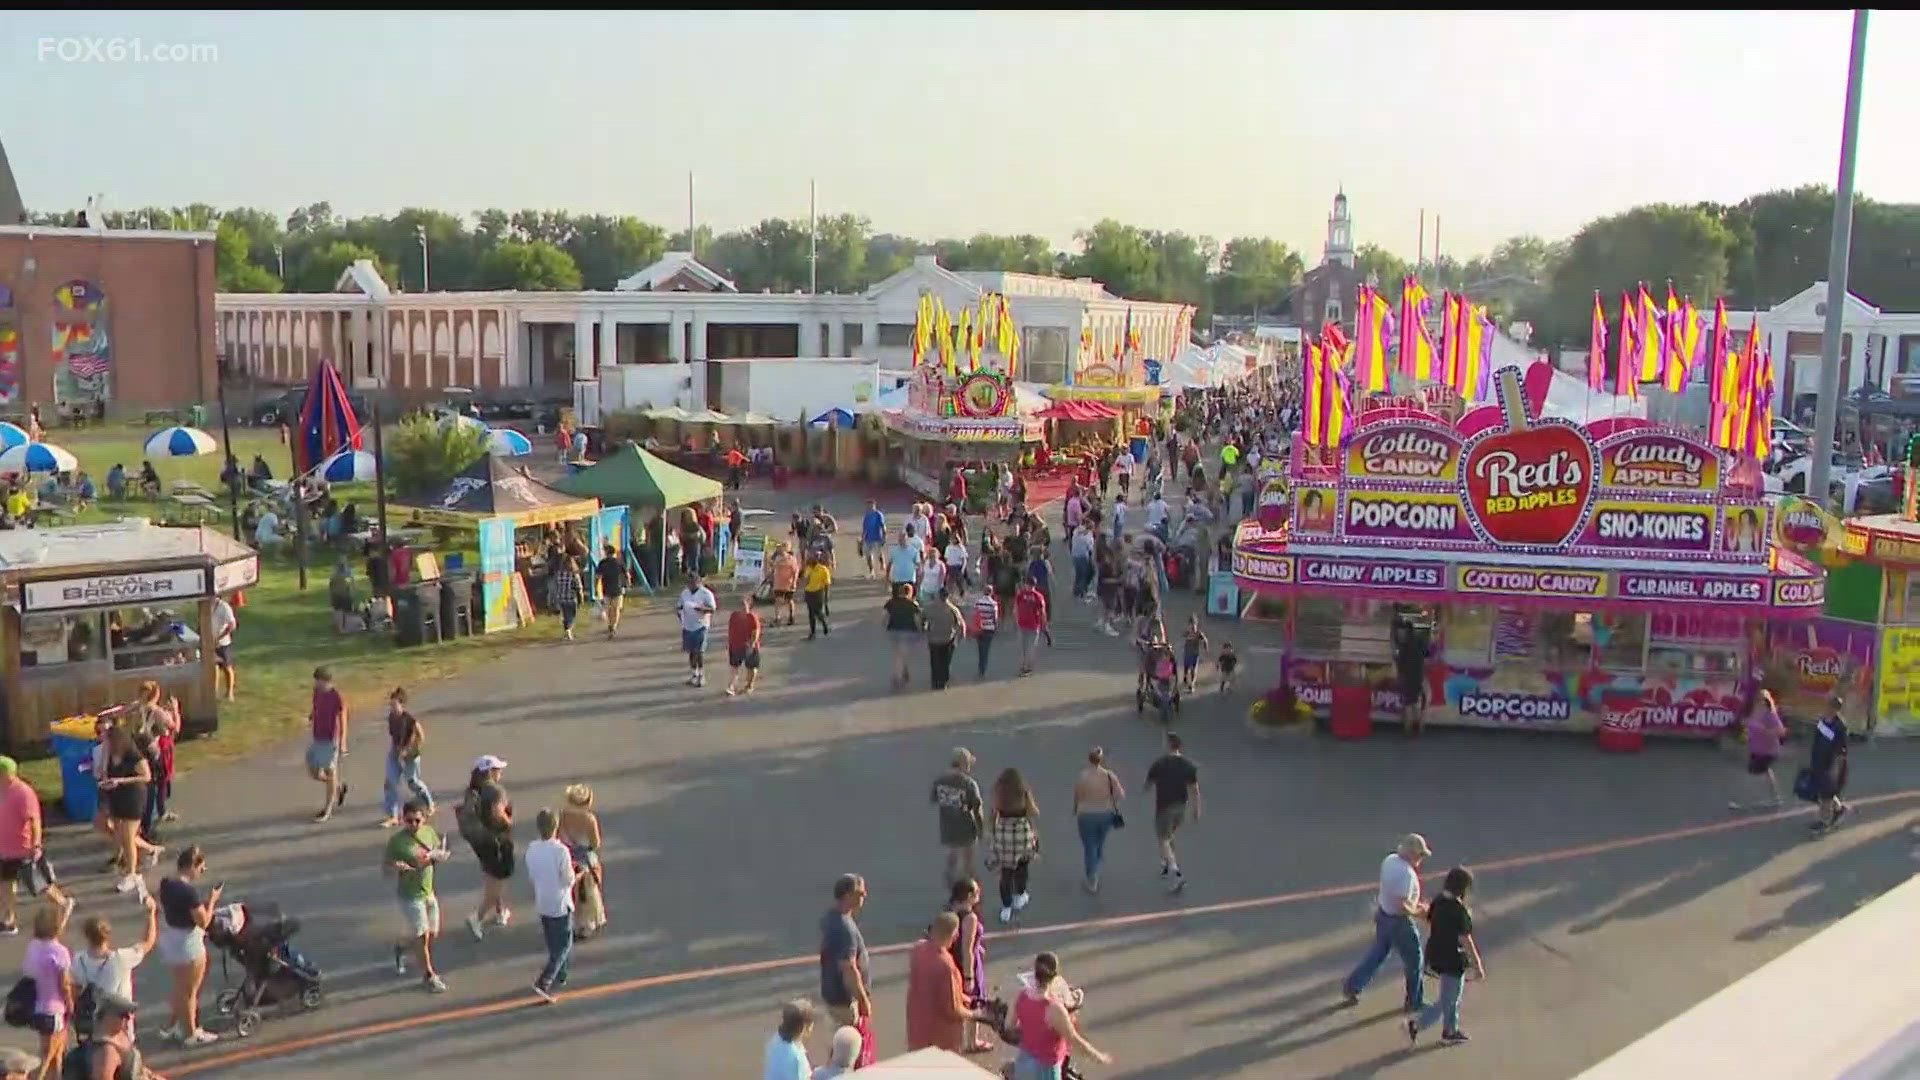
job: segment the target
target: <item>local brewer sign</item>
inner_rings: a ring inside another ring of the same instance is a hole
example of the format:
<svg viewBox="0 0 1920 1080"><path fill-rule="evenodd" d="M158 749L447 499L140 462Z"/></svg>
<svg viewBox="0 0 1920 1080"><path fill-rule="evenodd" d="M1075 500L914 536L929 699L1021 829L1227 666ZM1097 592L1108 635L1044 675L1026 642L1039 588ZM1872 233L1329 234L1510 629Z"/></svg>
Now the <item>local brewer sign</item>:
<svg viewBox="0 0 1920 1080"><path fill-rule="evenodd" d="M204 567L174 569L25 582L22 586L22 611L31 612L126 605L149 605L160 602L201 598L210 594L209 570Z"/></svg>

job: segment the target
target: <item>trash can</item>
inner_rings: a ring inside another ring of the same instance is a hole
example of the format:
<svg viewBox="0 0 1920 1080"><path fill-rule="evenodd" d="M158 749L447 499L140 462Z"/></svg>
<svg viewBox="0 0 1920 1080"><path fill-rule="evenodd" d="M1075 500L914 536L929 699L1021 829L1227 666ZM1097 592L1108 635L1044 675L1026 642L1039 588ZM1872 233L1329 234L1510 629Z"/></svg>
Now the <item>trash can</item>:
<svg viewBox="0 0 1920 1080"><path fill-rule="evenodd" d="M92 773L93 755L97 740L93 737L94 721L90 716L68 718L56 723L51 727L51 746L59 763L62 782L62 806L71 820L90 823L94 816L97 800L97 794Z"/></svg>
<svg viewBox="0 0 1920 1080"><path fill-rule="evenodd" d="M444 575L439 581L439 629L444 640L471 635L475 632L472 601L473 589L473 575L461 573Z"/></svg>
<svg viewBox="0 0 1920 1080"><path fill-rule="evenodd" d="M204 404L194 404L188 408L189 425L196 428L204 428L206 423L207 411Z"/></svg>
<svg viewBox="0 0 1920 1080"><path fill-rule="evenodd" d="M393 589L392 599L394 607L393 614L395 629L396 646L407 647L422 645L424 635L422 605L420 595L413 587Z"/></svg>
<svg viewBox="0 0 1920 1080"><path fill-rule="evenodd" d="M1136 464L1144 464L1148 455L1149 442L1147 438L1136 435L1129 440L1130 455L1135 459Z"/></svg>

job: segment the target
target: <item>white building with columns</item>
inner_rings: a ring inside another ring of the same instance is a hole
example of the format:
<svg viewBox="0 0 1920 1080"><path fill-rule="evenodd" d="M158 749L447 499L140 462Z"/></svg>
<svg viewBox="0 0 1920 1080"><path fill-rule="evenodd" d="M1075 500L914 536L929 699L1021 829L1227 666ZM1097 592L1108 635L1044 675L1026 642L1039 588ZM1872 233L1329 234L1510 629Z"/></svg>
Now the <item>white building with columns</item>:
<svg viewBox="0 0 1920 1080"><path fill-rule="evenodd" d="M333 292L318 294L221 293L215 299L218 348L229 362L266 382L301 383L319 359L332 359L354 386L428 392L455 385L485 392L519 389L540 397L577 400L607 367L633 365L660 369L638 373L654 404L702 408L720 400L721 360L859 357L887 367L906 367L920 293L935 293L952 310L973 304L984 291L1004 292L1022 337L1023 380L1058 383L1079 364L1083 330L1091 337L1096 355L1108 355L1131 321L1145 357L1170 358L1183 346L1193 309L1185 305L1121 299L1090 279L1061 279L1013 273L954 273L927 255L860 295L746 293L687 253L675 252L602 292L393 292L368 262L344 270Z"/></svg>

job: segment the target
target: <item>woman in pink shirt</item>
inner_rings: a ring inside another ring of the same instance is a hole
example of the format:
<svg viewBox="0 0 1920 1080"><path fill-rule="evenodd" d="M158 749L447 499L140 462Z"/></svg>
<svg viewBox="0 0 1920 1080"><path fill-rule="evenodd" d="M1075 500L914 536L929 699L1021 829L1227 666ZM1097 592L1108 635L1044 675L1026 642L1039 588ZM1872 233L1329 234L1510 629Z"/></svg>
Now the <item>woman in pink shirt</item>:
<svg viewBox="0 0 1920 1080"><path fill-rule="evenodd" d="M1019 1052L1013 1064L1013 1080L1061 1080L1070 1047L1075 1048L1103 1064L1111 1064L1111 1058L1088 1042L1078 1030L1071 1011L1063 1001L1072 992L1060 975L1059 962L1055 954L1044 952L1036 956L1031 979L1023 978L1024 987L1012 1005L1012 1022L1019 1030Z"/></svg>
<svg viewBox="0 0 1920 1080"><path fill-rule="evenodd" d="M21 967L22 975L33 980L36 988L36 1000L29 1026L41 1035L40 1054L42 1065L39 1075L42 1079L61 1076L64 1056L67 1048L69 1020L72 1012L74 993L71 980L72 955L60 939L66 925L69 906L44 906L34 915L33 938L25 948Z"/></svg>
<svg viewBox="0 0 1920 1080"><path fill-rule="evenodd" d="M1737 799L1729 803L1730 811L1777 809L1781 802L1773 767L1781 748L1786 729L1770 690L1758 689L1743 723L1748 752L1745 784L1766 797L1763 801L1744 803Z"/></svg>

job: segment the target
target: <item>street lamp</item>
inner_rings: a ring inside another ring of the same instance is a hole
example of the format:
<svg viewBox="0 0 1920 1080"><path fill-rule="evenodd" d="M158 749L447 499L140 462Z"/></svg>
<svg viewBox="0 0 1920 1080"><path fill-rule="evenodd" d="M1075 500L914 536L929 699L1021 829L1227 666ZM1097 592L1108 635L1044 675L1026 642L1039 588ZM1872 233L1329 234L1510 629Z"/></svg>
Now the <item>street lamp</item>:
<svg viewBox="0 0 1920 1080"><path fill-rule="evenodd" d="M422 256L422 292L430 291L429 260L427 235L423 225L416 225L416 232Z"/></svg>
<svg viewBox="0 0 1920 1080"><path fill-rule="evenodd" d="M278 270L278 275L283 284L286 280L283 245L275 244L274 249Z"/></svg>
<svg viewBox="0 0 1920 1080"><path fill-rule="evenodd" d="M1814 430L1810 442L1809 469L1805 493L1822 506L1827 505L1831 453L1841 394L1847 389L1840 385L1843 318L1847 293L1853 211L1855 166L1868 16L1867 9L1855 9L1854 14L1840 148L1840 161L1834 197L1825 317Z"/></svg>

